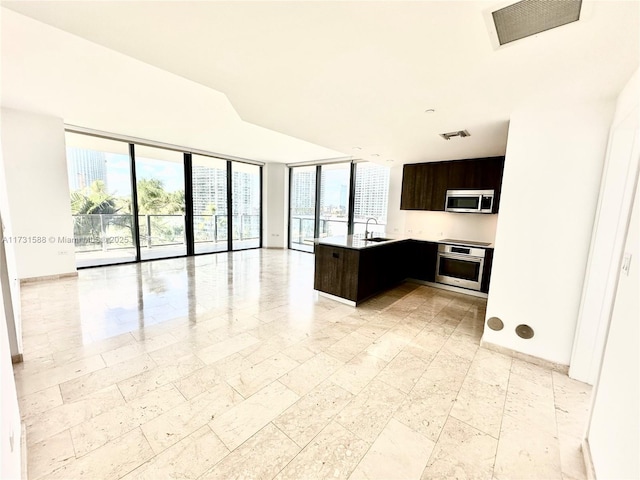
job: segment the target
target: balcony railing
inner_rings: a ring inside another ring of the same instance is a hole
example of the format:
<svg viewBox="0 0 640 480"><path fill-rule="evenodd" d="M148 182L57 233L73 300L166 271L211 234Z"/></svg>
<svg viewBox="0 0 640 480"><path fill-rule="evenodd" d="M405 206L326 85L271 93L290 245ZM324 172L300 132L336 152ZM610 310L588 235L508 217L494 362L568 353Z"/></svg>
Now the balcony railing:
<svg viewBox="0 0 640 480"><path fill-rule="evenodd" d="M136 240L133 234L133 215L93 214L73 215L74 227L74 240L77 253L86 252L108 251L122 249L134 248ZM156 247L161 247L186 244L185 215L170 215L152 214L154 215L139 215L140 247L150 249ZM228 237L228 215L193 215L195 244L226 242ZM255 240L260 238L260 215L233 215L233 239L242 241L247 240Z"/></svg>

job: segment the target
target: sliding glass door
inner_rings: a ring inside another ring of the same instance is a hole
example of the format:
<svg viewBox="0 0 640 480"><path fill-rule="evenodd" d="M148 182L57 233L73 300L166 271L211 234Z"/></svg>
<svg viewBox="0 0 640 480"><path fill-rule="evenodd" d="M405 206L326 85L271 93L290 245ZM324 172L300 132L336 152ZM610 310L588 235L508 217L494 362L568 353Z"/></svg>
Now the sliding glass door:
<svg viewBox="0 0 640 480"><path fill-rule="evenodd" d="M68 177L70 190L71 211L73 220L76 257L76 265L80 267L136 261L135 239L132 211L132 190L129 148L128 143L71 133L66 133Z"/></svg>
<svg viewBox="0 0 640 480"><path fill-rule="evenodd" d="M316 214L315 216L316 190L316 166L307 166L303 167L291 167L290 188L290 248L309 252L313 252L314 245Z"/></svg>
<svg viewBox="0 0 640 480"><path fill-rule="evenodd" d="M321 177L319 207L320 218L319 231L319 237L339 236L348 234L350 179L351 163L328 164L321 166Z"/></svg>
<svg viewBox="0 0 640 480"><path fill-rule="evenodd" d="M186 255L185 216L185 202L184 157L183 153L151 147L135 145L135 163L139 228L140 255L142 260L182 256Z"/></svg>
<svg viewBox="0 0 640 480"><path fill-rule="evenodd" d="M192 159L193 216L194 240L194 249L196 254L203 253L219 252L228 250L228 220L227 197L227 161L193 154Z"/></svg>
<svg viewBox="0 0 640 480"><path fill-rule="evenodd" d="M239 250L251 248L257 248L261 246L261 166L236 162L232 162L231 166L232 178L232 214L233 250Z"/></svg>

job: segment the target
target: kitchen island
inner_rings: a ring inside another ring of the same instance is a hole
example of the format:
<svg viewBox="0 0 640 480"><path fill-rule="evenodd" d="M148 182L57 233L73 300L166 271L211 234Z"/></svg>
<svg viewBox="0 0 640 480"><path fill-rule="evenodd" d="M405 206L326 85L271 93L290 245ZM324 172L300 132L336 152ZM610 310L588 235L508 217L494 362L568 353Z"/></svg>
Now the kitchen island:
<svg viewBox="0 0 640 480"><path fill-rule="evenodd" d="M481 293L475 291L446 287L435 283L438 241L420 240L409 238L385 236L366 240L363 235L350 235L315 239L315 266L314 289L325 295L354 306L375 295L394 287L407 279L413 279L429 285L437 286L478 296L487 296L490 271L490 263L483 274ZM492 248L486 249L492 253Z"/></svg>

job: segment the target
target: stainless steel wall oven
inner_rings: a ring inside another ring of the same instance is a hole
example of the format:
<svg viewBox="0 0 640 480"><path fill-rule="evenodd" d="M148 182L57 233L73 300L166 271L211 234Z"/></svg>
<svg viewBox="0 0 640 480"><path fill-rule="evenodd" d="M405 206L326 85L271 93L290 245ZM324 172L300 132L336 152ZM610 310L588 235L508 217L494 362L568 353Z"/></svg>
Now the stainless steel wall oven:
<svg viewBox="0 0 640 480"><path fill-rule="evenodd" d="M435 280L439 283L480 291L484 266L485 256L485 249L456 245L439 244L438 249Z"/></svg>

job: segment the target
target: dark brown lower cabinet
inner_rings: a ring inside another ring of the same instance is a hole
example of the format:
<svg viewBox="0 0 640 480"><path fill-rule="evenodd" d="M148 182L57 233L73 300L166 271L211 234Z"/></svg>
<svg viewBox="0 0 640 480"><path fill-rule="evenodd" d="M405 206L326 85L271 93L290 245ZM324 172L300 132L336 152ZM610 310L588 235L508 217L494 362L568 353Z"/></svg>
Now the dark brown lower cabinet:
<svg viewBox="0 0 640 480"><path fill-rule="evenodd" d="M394 287L408 278L430 282L435 282L438 243L414 240L405 240L362 249L353 249L319 244L315 248L315 266L314 289L352 301L357 304L377 294ZM487 293L488 291L492 265L493 249L487 249L480 291Z"/></svg>
<svg viewBox="0 0 640 480"><path fill-rule="evenodd" d="M360 251L351 249L322 245L317 245L315 251L315 268L314 289L353 301L356 301L358 292L358 271L359 267Z"/></svg>
<svg viewBox="0 0 640 480"><path fill-rule="evenodd" d="M359 303L368 298L400 283L407 277L406 264L406 246L409 241L401 241L359 250L323 245L316 245L315 254L315 268L314 289L334 295Z"/></svg>
<svg viewBox="0 0 640 480"><path fill-rule="evenodd" d="M492 267L493 253L494 252L493 248L488 248L485 253L484 266L481 284L481 292L488 293Z"/></svg>
<svg viewBox="0 0 640 480"><path fill-rule="evenodd" d="M438 244L433 242L410 240L411 243L409 247L408 277L419 280L431 282L435 282L435 272L436 268Z"/></svg>

